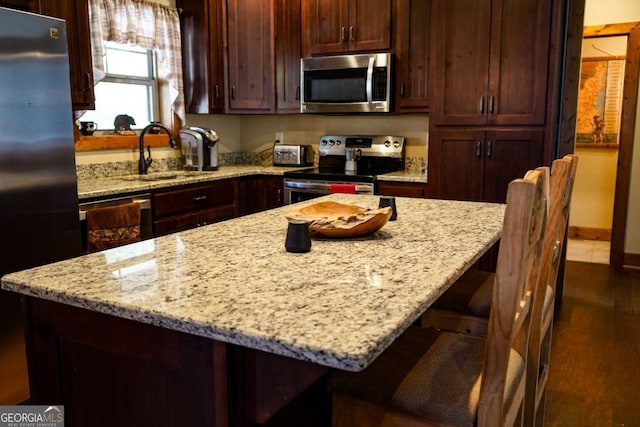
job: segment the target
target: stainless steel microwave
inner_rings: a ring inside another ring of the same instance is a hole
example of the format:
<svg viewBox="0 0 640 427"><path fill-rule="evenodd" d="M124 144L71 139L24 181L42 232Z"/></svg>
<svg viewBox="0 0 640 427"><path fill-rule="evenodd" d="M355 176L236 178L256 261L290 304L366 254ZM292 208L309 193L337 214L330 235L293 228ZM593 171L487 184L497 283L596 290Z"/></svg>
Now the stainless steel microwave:
<svg viewBox="0 0 640 427"><path fill-rule="evenodd" d="M305 58L301 59L301 113L383 113L391 111L391 55L387 53L377 53Z"/></svg>

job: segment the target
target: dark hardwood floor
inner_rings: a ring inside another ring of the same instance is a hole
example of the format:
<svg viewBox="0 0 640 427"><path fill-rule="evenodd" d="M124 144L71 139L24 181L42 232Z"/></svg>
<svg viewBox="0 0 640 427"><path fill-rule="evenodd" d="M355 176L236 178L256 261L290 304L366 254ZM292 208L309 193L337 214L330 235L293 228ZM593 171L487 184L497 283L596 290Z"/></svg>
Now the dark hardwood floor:
<svg viewBox="0 0 640 427"><path fill-rule="evenodd" d="M563 304L555 315L547 399L546 426L640 426L640 318L640 270L625 270L617 272L608 265L567 261Z"/></svg>

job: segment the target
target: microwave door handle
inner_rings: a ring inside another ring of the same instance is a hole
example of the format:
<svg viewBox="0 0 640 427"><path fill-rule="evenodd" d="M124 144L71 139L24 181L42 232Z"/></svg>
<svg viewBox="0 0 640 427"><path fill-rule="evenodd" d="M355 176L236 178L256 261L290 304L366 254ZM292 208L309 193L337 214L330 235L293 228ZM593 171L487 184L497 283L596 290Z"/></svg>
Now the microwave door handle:
<svg viewBox="0 0 640 427"><path fill-rule="evenodd" d="M372 104L373 99L373 73L375 61L375 55L371 55L369 58L369 62L367 72L367 77L366 90L367 100L369 104Z"/></svg>

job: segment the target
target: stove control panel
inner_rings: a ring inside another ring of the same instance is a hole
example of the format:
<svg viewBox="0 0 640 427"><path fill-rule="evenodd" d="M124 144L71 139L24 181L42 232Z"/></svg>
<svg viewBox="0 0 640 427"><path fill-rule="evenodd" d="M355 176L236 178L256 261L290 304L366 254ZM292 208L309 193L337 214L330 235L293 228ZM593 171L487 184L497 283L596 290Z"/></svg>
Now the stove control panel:
<svg viewBox="0 0 640 427"><path fill-rule="evenodd" d="M404 136L376 135L326 135L321 137L318 146L319 156L326 156L332 155L337 156L346 156L345 149L350 148L355 148L359 150L361 156L399 158L404 158Z"/></svg>

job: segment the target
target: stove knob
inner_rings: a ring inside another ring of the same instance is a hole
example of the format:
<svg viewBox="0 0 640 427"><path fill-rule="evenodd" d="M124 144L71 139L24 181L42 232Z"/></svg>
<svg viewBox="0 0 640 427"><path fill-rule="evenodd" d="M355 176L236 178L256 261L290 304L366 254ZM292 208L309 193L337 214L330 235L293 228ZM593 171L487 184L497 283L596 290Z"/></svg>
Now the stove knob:
<svg viewBox="0 0 640 427"><path fill-rule="evenodd" d="M323 139L322 141L321 139L321 145L325 146L327 145L327 141Z"/></svg>
<svg viewBox="0 0 640 427"><path fill-rule="evenodd" d="M334 146L335 145L335 141L334 140L330 140L329 143L330 146Z"/></svg>
<svg viewBox="0 0 640 427"><path fill-rule="evenodd" d="M385 147L387 147L387 148L391 146L391 142L388 140L387 139L384 143Z"/></svg>
<svg viewBox="0 0 640 427"><path fill-rule="evenodd" d="M400 146L400 142L398 141L394 141L393 145L395 149L396 148L399 148Z"/></svg>
<svg viewBox="0 0 640 427"><path fill-rule="evenodd" d="M336 140L336 145L338 145L338 146L342 144L341 140Z"/></svg>

